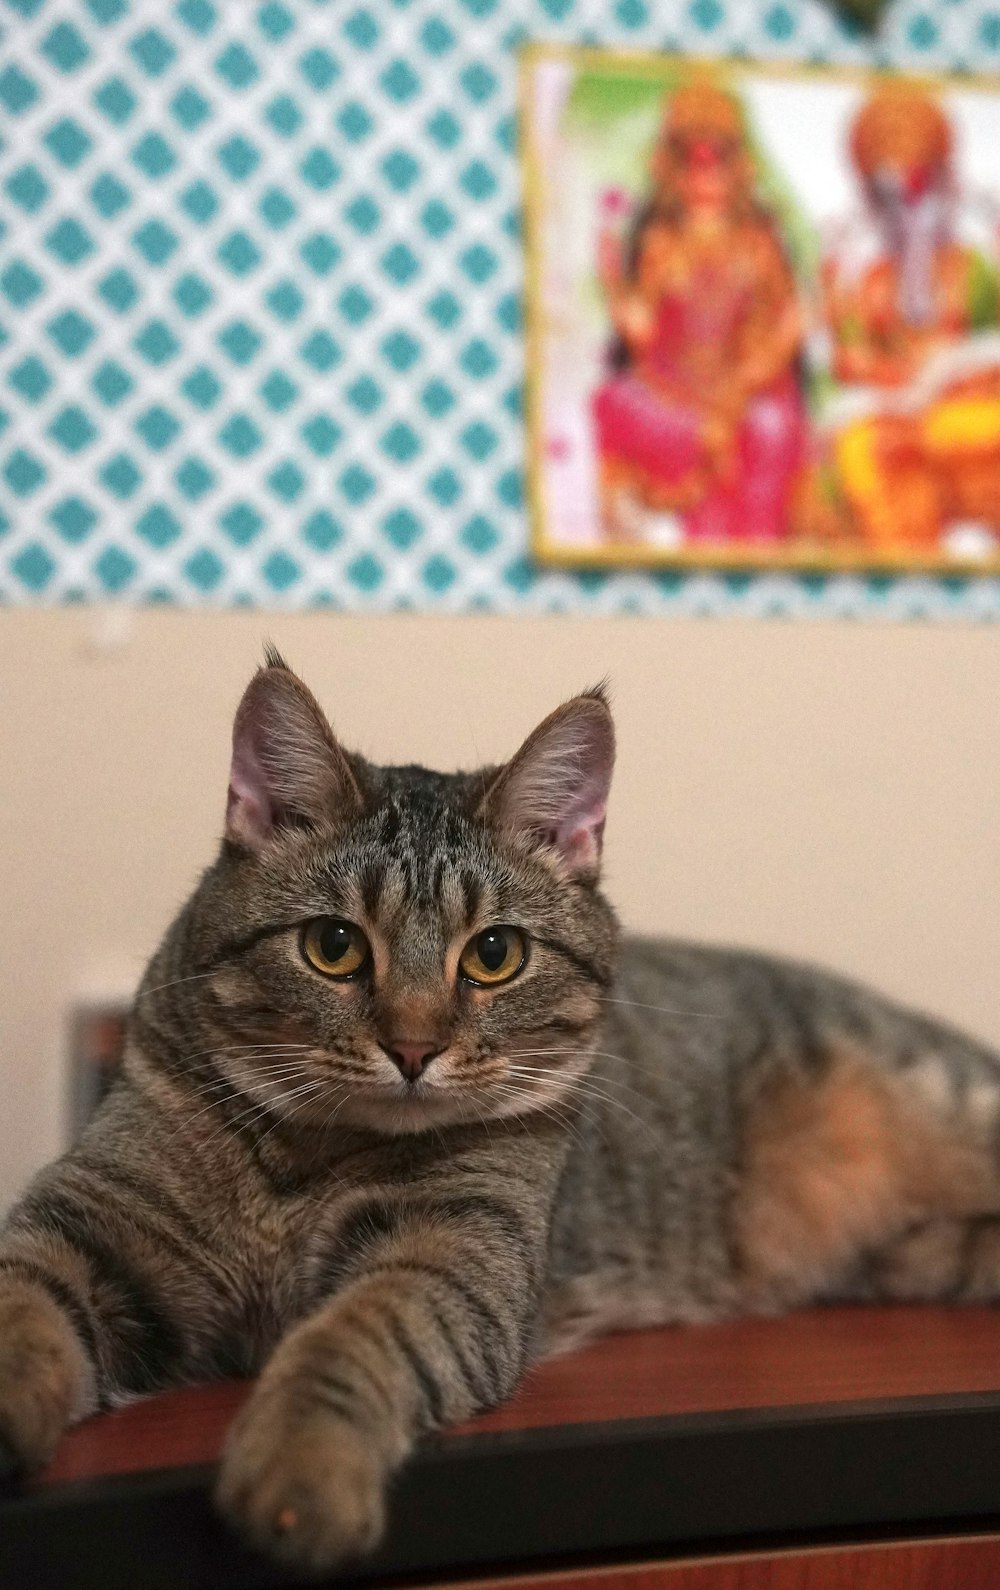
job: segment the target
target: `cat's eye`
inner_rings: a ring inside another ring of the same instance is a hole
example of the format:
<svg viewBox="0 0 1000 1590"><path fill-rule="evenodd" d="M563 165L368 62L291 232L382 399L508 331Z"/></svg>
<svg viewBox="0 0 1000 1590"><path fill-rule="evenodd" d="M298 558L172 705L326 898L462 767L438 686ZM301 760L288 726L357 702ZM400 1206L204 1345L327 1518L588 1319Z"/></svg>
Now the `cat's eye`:
<svg viewBox="0 0 1000 1590"><path fill-rule="evenodd" d="M494 986L510 981L521 970L527 956L527 941L518 929L503 925L488 927L471 939L464 949L459 961L460 974L468 981L479 986Z"/></svg>
<svg viewBox="0 0 1000 1590"><path fill-rule="evenodd" d="M321 917L307 923L302 933L302 950L306 958L315 969L327 976L335 978L349 978L363 968L370 958L370 946L363 932L353 923L338 918Z"/></svg>

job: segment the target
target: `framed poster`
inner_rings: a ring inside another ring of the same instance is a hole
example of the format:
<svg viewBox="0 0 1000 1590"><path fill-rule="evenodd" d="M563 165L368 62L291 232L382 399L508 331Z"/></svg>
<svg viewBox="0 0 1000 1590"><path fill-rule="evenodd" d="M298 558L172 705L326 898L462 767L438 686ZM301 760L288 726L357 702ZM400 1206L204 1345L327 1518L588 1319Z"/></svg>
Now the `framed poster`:
<svg viewBox="0 0 1000 1590"><path fill-rule="evenodd" d="M559 564L992 572L1000 565L1000 83L961 77L928 79L531 46L521 62L528 249L528 398L534 550L541 561Z"/></svg>

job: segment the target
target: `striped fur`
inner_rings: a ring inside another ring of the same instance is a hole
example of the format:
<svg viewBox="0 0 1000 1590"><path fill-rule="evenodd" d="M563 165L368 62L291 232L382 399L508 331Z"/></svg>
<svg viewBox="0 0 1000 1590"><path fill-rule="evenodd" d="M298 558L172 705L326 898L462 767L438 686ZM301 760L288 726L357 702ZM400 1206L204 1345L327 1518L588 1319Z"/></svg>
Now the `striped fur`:
<svg viewBox="0 0 1000 1590"><path fill-rule="evenodd" d="M596 875L613 737L604 697L593 692L558 710L507 766L464 776L374 766L341 750L306 689L275 657L251 685L238 717L227 839L150 964L135 1000L122 1079L79 1145L38 1177L8 1218L0 1242L0 1467L29 1468L44 1462L71 1421L162 1387L238 1373L261 1377L228 1442L219 1482L219 1504L249 1539L295 1564L322 1568L378 1539L386 1481L422 1434L507 1397L530 1360L611 1328L775 1310L822 1298L995 1297L1000 1273L1000 1059L978 1043L823 972L736 952L619 939ZM303 958L301 925L328 915L361 925L372 947L372 965L347 983L324 978ZM498 988L470 987L457 971L464 944L495 922L517 926L530 948L521 974ZM439 1051L417 1080L406 1080L386 1051L402 1035L430 1041Z"/></svg>

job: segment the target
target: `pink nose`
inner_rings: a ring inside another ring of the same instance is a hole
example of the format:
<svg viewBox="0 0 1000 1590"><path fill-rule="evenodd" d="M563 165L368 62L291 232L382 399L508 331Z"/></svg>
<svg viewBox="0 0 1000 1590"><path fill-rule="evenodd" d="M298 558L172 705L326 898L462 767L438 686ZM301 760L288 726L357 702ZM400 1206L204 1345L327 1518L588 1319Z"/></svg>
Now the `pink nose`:
<svg viewBox="0 0 1000 1590"><path fill-rule="evenodd" d="M381 1046L408 1081L414 1081L420 1076L427 1063L440 1052L440 1046L434 1041L393 1039Z"/></svg>

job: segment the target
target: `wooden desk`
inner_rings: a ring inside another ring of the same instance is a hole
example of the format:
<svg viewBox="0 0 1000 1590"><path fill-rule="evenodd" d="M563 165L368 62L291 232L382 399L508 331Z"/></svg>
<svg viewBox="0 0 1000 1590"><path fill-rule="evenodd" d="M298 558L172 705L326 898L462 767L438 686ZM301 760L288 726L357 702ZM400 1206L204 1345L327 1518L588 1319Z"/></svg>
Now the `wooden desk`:
<svg viewBox="0 0 1000 1590"><path fill-rule="evenodd" d="M351 1569L352 1583L515 1579L523 1584L547 1573L546 1590L888 1590L983 1590L1000 1585L1000 1313L992 1309L897 1308L820 1310L768 1321L617 1336L537 1369L513 1403L429 1443L396 1483L386 1541L378 1556ZM70 1433L50 1470L28 1488L0 1502L0 1588L6 1590L260 1590L297 1582L236 1544L209 1508L210 1467L247 1386L229 1384L173 1393L97 1419ZM846 1540L879 1543L877 1547L811 1550Z"/></svg>

